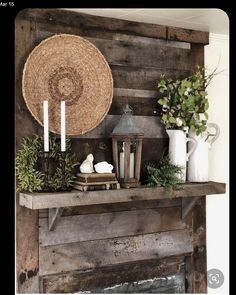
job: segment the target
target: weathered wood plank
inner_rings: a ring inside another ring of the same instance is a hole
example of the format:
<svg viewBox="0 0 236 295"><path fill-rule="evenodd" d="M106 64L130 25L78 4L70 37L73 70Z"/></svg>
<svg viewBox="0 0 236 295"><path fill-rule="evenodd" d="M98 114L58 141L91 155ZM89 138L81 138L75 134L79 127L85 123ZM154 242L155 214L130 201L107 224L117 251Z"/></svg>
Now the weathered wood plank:
<svg viewBox="0 0 236 295"><path fill-rule="evenodd" d="M16 274L16 293L38 293L39 286L38 283L38 212L29 210L20 206L19 205L19 194L16 192ZM29 113L22 96L21 81L23 66L27 56L34 46L35 30L35 24L36 23L16 18L15 21L15 148L18 152L22 138L22 137L30 135L37 132L39 129Z"/></svg>
<svg viewBox="0 0 236 295"><path fill-rule="evenodd" d="M167 30L167 39L172 40L182 41L186 41L192 43L198 43L202 45L206 45L209 44L209 32L199 31L192 30L190 29L186 29L174 27L168 27Z"/></svg>
<svg viewBox="0 0 236 295"><path fill-rule="evenodd" d="M188 230L179 230L177 231L166 232L129 237L93 241L67 244L52 246L40 247L39 252L40 262L40 275L46 275L63 272L82 269L91 269L108 265L114 265L134 261L159 258L159 259L170 256L177 255L188 254L192 252L191 232Z"/></svg>
<svg viewBox="0 0 236 295"><path fill-rule="evenodd" d="M114 82L114 87L117 88L133 89L152 90L156 90L157 83L161 79L161 75L164 74L165 76L174 80L177 79L183 79L189 75L189 70L179 70L171 69L171 70L163 68L164 69L153 69L142 67L139 68L135 67L131 67L115 66L111 65L112 74Z"/></svg>
<svg viewBox="0 0 236 295"><path fill-rule="evenodd" d="M155 24L151 24L111 18L91 15L70 11L54 9L26 9L17 14L20 17L33 20L40 23L53 24L55 27L59 25L73 28L73 32L76 28L80 28L81 32L88 34L89 31L101 32L102 33L113 32L155 38L197 43L204 44L208 44L209 41L207 32L195 31L172 27L168 27Z"/></svg>
<svg viewBox="0 0 236 295"><path fill-rule="evenodd" d="M166 39L166 27L158 25L142 23L130 21L98 16L89 15L87 14L64 10L54 9L26 9L19 12L19 17L28 19L33 20L40 23L52 24L55 26L59 25L72 27L74 32L74 28L79 28L83 32L93 31L108 32L114 32L118 33L136 35L140 36L157 38Z"/></svg>
<svg viewBox="0 0 236 295"><path fill-rule="evenodd" d="M41 218L48 218L48 209L42 209L38 210L38 217Z"/></svg>
<svg viewBox="0 0 236 295"><path fill-rule="evenodd" d="M65 207L62 214L62 217L67 216L82 215L86 214L109 213L114 212L129 211L143 209L151 209L171 207L181 207L182 202L181 198L177 198L175 199L152 200L142 201L126 202L122 203L110 204L102 204L85 206ZM39 209L39 219L46 218L48 218L48 209Z"/></svg>
<svg viewBox="0 0 236 295"><path fill-rule="evenodd" d="M145 186L138 188L114 190L102 191L89 191L85 192L75 191L68 192L48 193L20 193L20 205L24 206L31 209L39 209L60 207L77 206L101 204L128 202L146 200L153 200L174 198L183 197L190 197L215 194L225 194L225 183L209 182L206 183L186 183L182 189L169 192L162 187L145 187Z"/></svg>
<svg viewBox="0 0 236 295"><path fill-rule="evenodd" d="M183 229L187 227L186 223L181 218L181 207L172 207L168 208L152 209L117 212L112 213L94 214L81 215L61 217L57 222L55 231L49 231L48 228L47 219L39 219L39 242L41 246L55 245L60 244L66 244L76 242L104 239L118 237L159 232L170 230L174 230Z"/></svg>
<svg viewBox="0 0 236 295"><path fill-rule="evenodd" d="M144 134L144 138L160 138L167 137L167 134L163 125L160 121L160 118L156 116L133 116L134 121ZM110 138L112 132L114 128L118 123L120 119L121 115L107 115L105 118L98 127L97 127L91 131L86 133L87 134L77 136L73 136L73 138Z"/></svg>
<svg viewBox="0 0 236 295"><path fill-rule="evenodd" d="M85 38L96 38L113 40L122 41L128 41L134 43L155 44L155 45L171 47L178 48L190 49L191 44L187 42L171 41L160 39L129 34L127 33L119 33L115 31L105 31L100 29L95 28L90 30L83 30L79 27L73 27L65 26L57 24L56 26L52 24L48 23L37 23L36 26L37 31L36 32L36 40L38 43L47 38L57 34L63 33L79 35Z"/></svg>
<svg viewBox="0 0 236 295"><path fill-rule="evenodd" d="M87 206L69 207L64 208L64 210L62 216L81 215L81 214L104 213L116 212L132 210L147 209L163 208L170 207L176 207L181 206L181 198L176 198L178 199L174 199L168 200L169 199L157 200L141 201L120 203L114 204L103 204Z"/></svg>
<svg viewBox="0 0 236 295"><path fill-rule="evenodd" d="M192 64L191 68L191 72L195 72L198 66L203 67L204 67L204 46L202 46L199 44L191 44L191 64Z"/></svg>
<svg viewBox="0 0 236 295"><path fill-rule="evenodd" d="M184 264L184 257L179 256L169 257L171 258L149 260L133 262L114 266L108 266L99 268L99 271L74 271L62 274L59 274L40 277L41 285L42 286L40 292L45 293L71 293L87 291L103 286L104 288L119 284L126 282L133 282L158 277L162 277L174 274L178 274L182 271L180 265Z"/></svg>
<svg viewBox="0 0 236 295"><path fill-rule="evenodd" d="M129 66L145 67L152 68L156 68L160 70L167 69L189 70L191 67L191 52L189 49L177 48L162 46L157 46L154 44L146 44L127 42L123 41L109 40L97 38L87 38L90 42L94 44L101 52L103 54L110 65Z"/></svg>
<svg viewBox="0 0 236 295"><path fill-rule="evenodd" d="M111 106L108 113L110 115L120 115L123 111L125 105L127 104L131 107L133 111L133 115L138 116L152 116L156 114L157 114L157 103L158 97L161 97L158 94L154 96L149 98L145 97L144 98L140 97L135 97L129 96L124 94L124 96L114 96L113 99Z"/></svg>

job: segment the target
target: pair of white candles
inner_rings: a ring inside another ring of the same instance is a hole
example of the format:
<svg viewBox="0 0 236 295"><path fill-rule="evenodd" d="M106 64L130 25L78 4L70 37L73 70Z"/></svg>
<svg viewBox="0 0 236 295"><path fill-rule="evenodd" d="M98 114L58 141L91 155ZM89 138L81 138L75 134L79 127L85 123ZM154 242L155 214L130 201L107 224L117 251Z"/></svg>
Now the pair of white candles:
<svg viewBox="0 0 236 295"><path fill-rule="evenodd" d="M48 114L48 101L44 100L43 103L44 124L44 150L45 152L49 152L49 133ZM61 101L61 151L64 152L66 151L66 138L65 134L66 129L65 116L65 101Z"/></svg>

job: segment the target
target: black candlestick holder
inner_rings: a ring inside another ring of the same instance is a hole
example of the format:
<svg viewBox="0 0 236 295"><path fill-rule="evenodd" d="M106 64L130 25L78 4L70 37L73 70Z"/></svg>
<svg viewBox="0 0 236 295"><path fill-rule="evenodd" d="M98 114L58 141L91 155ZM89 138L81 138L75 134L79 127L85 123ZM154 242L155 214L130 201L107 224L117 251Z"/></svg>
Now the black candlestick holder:
<svg viewBox="0 0 236 295"><path fill-rule="evenodd" d="M49 152L44 152L43 159L43 168L45 177L44 180L44 184L43 191L49 191L49 182L48 184L49 176Z"/></svg>
<svg viewBox="0 0 236 295"><path fill-rule="evenodd" d="M65 151L61 151L61 160L62 176L62 186L61 190L64 191L68 190L67 189L66 178L66 173L65 169L66 163L66 153Z"/></svg>

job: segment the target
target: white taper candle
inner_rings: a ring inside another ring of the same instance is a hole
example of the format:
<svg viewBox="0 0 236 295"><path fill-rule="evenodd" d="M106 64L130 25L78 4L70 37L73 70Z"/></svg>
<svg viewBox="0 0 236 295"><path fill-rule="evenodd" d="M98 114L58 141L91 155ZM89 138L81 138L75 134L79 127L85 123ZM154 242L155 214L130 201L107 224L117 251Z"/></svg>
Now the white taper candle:
<svg viewBox="0 0 236 295"><path fill-rule="evenodd" d="M43 103L43 107L44 123L44 150L45 152L49 152L49 136L48 119L48 101L44 100Z"/></svg>
<svg viewBox="0 0 236 295"><path fill-rule="evenodd" d="M66 151L66 128L65 111L65 101L61 101L61 151L64 152Z"/></svg>

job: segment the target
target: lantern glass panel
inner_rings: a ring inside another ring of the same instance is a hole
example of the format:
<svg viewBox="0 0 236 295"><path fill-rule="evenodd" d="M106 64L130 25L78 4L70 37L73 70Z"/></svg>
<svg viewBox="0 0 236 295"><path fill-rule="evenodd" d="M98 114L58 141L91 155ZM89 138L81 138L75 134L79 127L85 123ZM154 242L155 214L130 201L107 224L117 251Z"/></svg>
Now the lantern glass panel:
<svg viewBox="0 0 236 295"><path fill-rule="evenodd" d="M125 153L127 152L131 153L130 154L130 165L129 177L130 179L134 178L135 172L135 162L136 142L134 142L132 141L130 145L129 151L126 150L125 147L125 142L123 141L119 141L117 142L118 148L118 158L119 172L120 178L124 178L125 172L124 173L125 165Z"/></svg>

